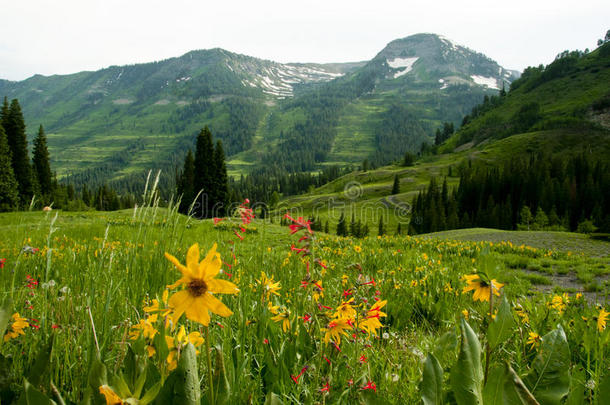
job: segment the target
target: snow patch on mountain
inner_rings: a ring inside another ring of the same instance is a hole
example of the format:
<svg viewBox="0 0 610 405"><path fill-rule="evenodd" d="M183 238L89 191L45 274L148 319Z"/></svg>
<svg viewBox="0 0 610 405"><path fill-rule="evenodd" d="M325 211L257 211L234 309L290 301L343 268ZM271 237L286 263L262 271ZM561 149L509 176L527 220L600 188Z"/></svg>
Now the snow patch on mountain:
<svg viewBox="0 0 610 405"><path fill-rule="evenodd" d="M396 58L392 60L386 60L389 66L394 69L399 69L399 71L393 74L395 79L406 74L412 70L414 63L420 58L416 57L410 57L408 58Z"/></svg>
<svg viewBox="0 0 610 405"><path fill-rule="evenodd" d="M479 85L486 86L491 89L493 89L500 90L497 79L492 77L488 77L476 75L470 75L471 79L477 84Z"/></svg>

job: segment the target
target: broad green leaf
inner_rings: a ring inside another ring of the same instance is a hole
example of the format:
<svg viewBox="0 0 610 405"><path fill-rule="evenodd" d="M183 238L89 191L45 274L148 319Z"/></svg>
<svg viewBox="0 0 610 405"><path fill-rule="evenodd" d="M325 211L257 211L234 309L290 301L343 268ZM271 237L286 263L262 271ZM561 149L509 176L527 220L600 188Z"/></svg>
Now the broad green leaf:
<svg viewBox="0 0 610 405"><path fill-rule="evenodd" d="M95 358L91 366L89 373L89 383L94 395L99 394L99 387L103 385L108 384L107 370L105 366L99 359Z"/></svg>
<svg viewBox="0 0 610 405"><path fill-rule="evenodd" d="M460 350L456 364L451 368L451 385L456 401L460 405L482 405L483 372L481 362L481 347L478 339L475 333L465 320L461 319L461 338Z"/></svg>
<svg viewBox="0 0 610 405"><path fill-rule="evenodd" d="M483 389L483 399L485 405L504 405L504 385L506 381L506 375L504 366L495 366L490 369L487 380Z"/></svg>
<svg viewBox="0 0 610 405"><path fill-rule="evenodd" d="M177 368L170 374L155 400L155 404L195 405L199 405L200 401L200 391L197 366L196 353L193 345L190 342L181 353Z"/></svg>
<svg viewBox="0 0 610 405"><path fill-rule="evenodd" d="M424 405L442 405L443 401L443 370L439 362L433 354L429 354L424 364L423 375L420 389L422 393L422 398Z"/></svg>
<svg viewBox="0 0 610 405"><path fill-rule="evenodd" d="M214 397L217 404L221 404L225 403L230 395L230 387L225 371L225 369L222 348L220 346L216 346L216 357L215 368L213 376L213 381L215 393Z"/></svg>
<svg viewBox="0 0 610 405"><path fill-rule="evenodd" d="M3 338L7 329L10 319L12 315L12 302L9 297L2 302L0 306L0 347L3 342Z"/></svg>
<svg viewBox="0 0 610 405"><path fill-rule="evenodd" d="M25 404L30 405L56 405L56 403L47 397L42 393L36 389L33 385L29 383L27 379L24 378L24 391L23 395L25 399Z"/></svg>
<svg viewBox="0 0 610 405"><path fill-rule="evenodd" d="M506 381L504 387L504 403L508 405L540 405L538 401L534 397L520 378L508 363L506 363L505 368Z"/></svg>
<svg viewBox="0 0 610 405"><path fill-rule="evenodd" d="M585 387L586 379L585 374L583 369L574 369L571 378L570 391L565 405L585 405Z"/></svg>
<svg viewBox="0 0 610 405"><path fill-rule="evenodd" d="M30 370L27 377L28 381L31 385L38 386L40 383L43 375L49 366L50 360L54 339L54 334L45 346L41 348L38 353L37 358L34 364Z"/></svg>
<svg viewBox="0 0 610 405"><path fill-rule="evenodd" d="M283 403L279 397L279 396L272 392L270 392L267 396L264 405L283 405Z"/></svg>
<svg viewBox="0 0 610 405"><path fill-rule="evenodd" d="M151 402L154 401L158 394L162 386L162 385L161 381L158 381L158 382L148 389L144 395L142 397L139 402L140 405L146 405Z"/></svg>
<svg viewBox="0 0 610 405"><path fill-rule="evenodd" d="M498 309L498 312L495 318L491 323L488 329L487 338L490 346L492 350L509 338L513 331L515 324L510 305L507 300L505 294Z"/></svg>
<svg viewBox="0 0 610 405"><path fill-rule="evenodd" d="M542 405L559 405L564 397L568 394L570 383L569 369L570 365L570 353L565 333L560 324L556 329L542 337L542 343L538 354L532 364L532 370L525 379L525 381L530 391Z"/></svg>

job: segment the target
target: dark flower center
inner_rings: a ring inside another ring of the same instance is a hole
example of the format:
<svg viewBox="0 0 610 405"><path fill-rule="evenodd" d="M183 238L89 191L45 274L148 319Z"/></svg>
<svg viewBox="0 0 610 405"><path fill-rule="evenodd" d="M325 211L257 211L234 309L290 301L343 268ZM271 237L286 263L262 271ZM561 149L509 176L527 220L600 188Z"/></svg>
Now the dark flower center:
<svg viewBox="0 0 610 405"><path fill-rule="evenodd" d="M191 295L198 297L204 294L208 289L207 285L203 280L199 279L195 279L188 284L188 289Z"/></svg>

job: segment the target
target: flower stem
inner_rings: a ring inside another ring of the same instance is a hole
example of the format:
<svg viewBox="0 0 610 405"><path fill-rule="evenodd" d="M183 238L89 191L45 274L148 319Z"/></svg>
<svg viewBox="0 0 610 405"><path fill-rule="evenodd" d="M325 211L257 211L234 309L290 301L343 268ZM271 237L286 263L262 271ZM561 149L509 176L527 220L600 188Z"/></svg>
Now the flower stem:
<svg viewBox="0 0 610 405"><path fill-rule="evenodd" d="M210 404L215 405L214 396L214 392L211 361L210 351L209 330L208 326L205 326L205 336L206 352L206 356L208 373L210 400Z"/></svg>
<svg viewBox="0 0 610 405"><path fill-rule="evenodd" d="M489 367L491 351L490 345L487 339L486 346L486 357L485 364L484 383L487 382ZM493 319L492 315L493 311L493 282L490 281L489 314L488 331Z"/></svg>

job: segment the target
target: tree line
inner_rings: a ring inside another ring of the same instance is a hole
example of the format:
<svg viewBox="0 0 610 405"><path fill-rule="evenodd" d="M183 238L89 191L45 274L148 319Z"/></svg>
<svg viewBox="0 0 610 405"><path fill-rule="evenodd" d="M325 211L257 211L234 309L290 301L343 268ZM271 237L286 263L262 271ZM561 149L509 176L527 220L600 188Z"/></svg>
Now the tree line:
<svg viewBox="0 0 610 405"><path fill-rule="evenodd" d="M468 165L461 168L460 183L456 189L449 190L446 180L439 186L436 179L431 179L429 185L414 198L412 215L409 227L410 234L426 233L458 228L485 227L510 230L526 228L565 230L573 231L597 229L601 232L610 232L610 167L607 162L593 159L584 154L566 159L559 156L553 158L540 154L524 159L515 159L500 167L489 167Z"/></svg>

